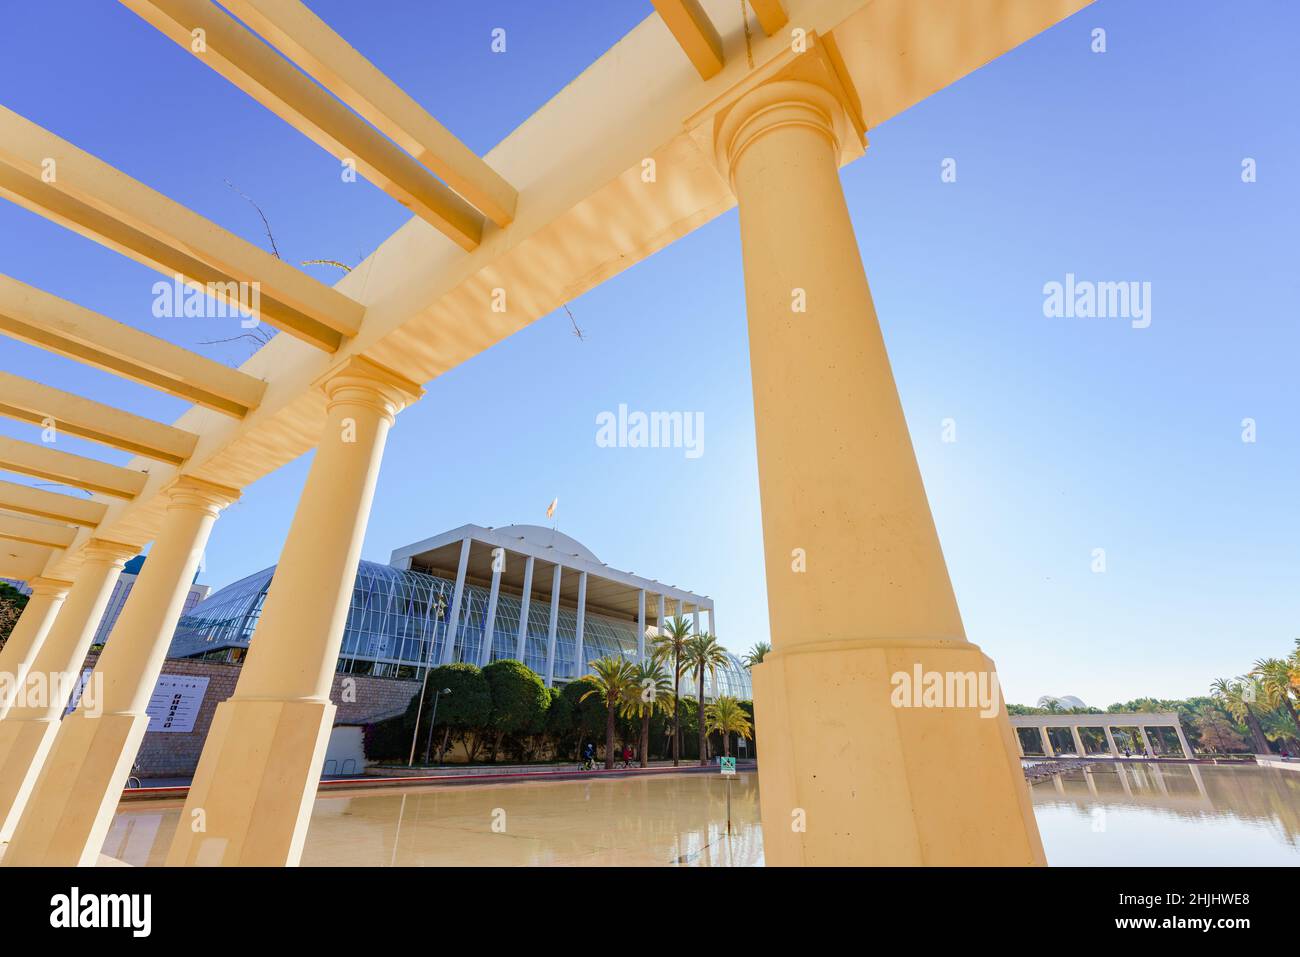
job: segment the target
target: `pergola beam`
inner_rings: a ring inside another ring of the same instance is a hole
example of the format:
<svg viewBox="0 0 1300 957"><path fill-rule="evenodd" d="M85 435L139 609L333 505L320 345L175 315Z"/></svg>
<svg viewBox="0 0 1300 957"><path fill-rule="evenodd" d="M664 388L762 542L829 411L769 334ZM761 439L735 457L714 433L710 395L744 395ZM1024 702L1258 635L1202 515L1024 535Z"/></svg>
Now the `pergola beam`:
<svg viewBox="0 0 1300 957"><path fill-rule="evenodd" d="M191 455L198 440L196 434L151 420L5 372L0 372L0 414L42 426L52 422L55 428L64 432L174 465L180 465Z"/></svg>
<svg viewBox="0 0 1300 957"><path fill-rule="evenodd" d="M0 273L0 333L236 417L242 417L259 404L267 383L4 275Z"/></svg>
<svg viewBox="0 0 1300 957"><path fill-rule="evenodd" d="M201 285L213 297L237 305L255 291L259 317L317 347L332 352L359 330L365 307L189 210L10 110L0 106L0 195L172 277L179 274L186 283Z"/></svg>
<svg viewBox="0 0 1300 957"><path fill-rule="evenodd" d="M147 480L147 473L133 470L0 435L0 469L123 499L132 499L142 491Z"/></svg>
<svg viewBox="0 0 1300 957"><path fill-rule="evenodd" d="M303 70L435 174L500 227L513 221L518 193L508 182L420 106L407 93L298 0L225 0L223 5ZM285 116L286 120L301 129L301 115Z"/></svg>
<svg viewBox="0 0 1300 957"><path fill-rule="evenodd" d="M22 543L64 549L71 545L76 538L77 530L71 526L51 523L0 513L0 539Z"/></svg>
<svg viewBox="0 0 1300 957"><path fill-rule="evenodd" d="M773 36L788 23L788 15L781 0L749 0L752 7L762 29L766 35Z"/></svg>
<svg viewBox="0 0 1300 957"><path fill-rule="evenodd" d="M9 541L0 546L0 576L23 581L29 581L33 578L41 576L47 566L61 550L31 544Z"/></svg>
<svg viewBox="0 0 1300 957"><path fill-rule="evenodd" d="M0 508L26 515L94 529L104 517L107 507L104 503L0 480Z"/></svg>
<svg viewBox="0 0 1300 957"><path fill-rule="evenodd" d="M352 161L366 178L466 250L473 250L482 239L483 215L434 176L426 168L315 83L226 12L207 0L121 0L121 3L267 108L341 160ZM194 51L194 30L204 30L203 49ZM318 41L323 34L318 30L310 38Z"/></svg>
<svg viewBox="0 0 1300 957"><path fill-rule="evenodd" d="M724 64L724 58L721 38L697 0L652 0L654 7L697 71L704 80L719 74Z"/></svg>

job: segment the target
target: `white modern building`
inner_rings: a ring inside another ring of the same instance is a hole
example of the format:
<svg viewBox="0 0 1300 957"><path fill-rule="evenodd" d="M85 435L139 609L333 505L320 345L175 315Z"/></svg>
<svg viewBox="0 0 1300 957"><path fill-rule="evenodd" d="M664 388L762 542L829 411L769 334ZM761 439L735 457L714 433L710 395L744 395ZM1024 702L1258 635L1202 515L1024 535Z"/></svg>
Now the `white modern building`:
<svg viewBox="0 0 1300 957"><path fill-rule="evenodd" d="M146 559L146 555L139 555L126 563L110 595L102 617L93 637L92 646L104 644L111 633L134 586ZM211 593L211 586L197 583L197 572L191 584L182 607L182 614L188 614ZM24 594L31 595L31 589L27 582L14 579L0 578Z"/></svg>
<svg viewBox="0 0 1300 957"><path fill-rule="evenodd" d="M608 654L640 659L647 652L647 630L657 630L668 617L687 616L696 630L718 635L713 599L611 567L580 542L553 529L528 524L500 528L466 525L394 550L388 565L362 561L357 573L338 664L340 672L412 678L426 667L462 661L482 665L498 659L519 659L543 677L549 687L587 674L589 661ZM169 655L239 661L248 647L275 571L273 566L222 589L181 619ZM705 677L705 698L727 693L743 700L752 698L749 673L740 660L729 653L727 666Z"/></svg>
<svg viewBox="0 0 1300 957"><path fill-rule="evenodd" d="M146 560L146 556L140 555L127 562L114 587L91 645L102 645L107 641L133 588ZM211 590L211 586L197 583L197 573L194 580L191 584L182 607L182 614L188 614L202 601L207 598Z"/></svg>

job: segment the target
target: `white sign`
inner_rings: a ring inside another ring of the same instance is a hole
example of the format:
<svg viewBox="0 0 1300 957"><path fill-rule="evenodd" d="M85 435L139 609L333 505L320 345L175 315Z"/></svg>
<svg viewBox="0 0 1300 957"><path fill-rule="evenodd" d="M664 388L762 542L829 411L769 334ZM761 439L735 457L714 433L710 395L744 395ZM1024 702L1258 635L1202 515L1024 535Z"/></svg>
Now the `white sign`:
<svg viewBox="0 0 1300 957"><path fill-rule="evenodd" d="M204 698L210 679L206 677L182 675L161 675L147 707L149 719L148 732L177 733L191 733Z"/></svg>

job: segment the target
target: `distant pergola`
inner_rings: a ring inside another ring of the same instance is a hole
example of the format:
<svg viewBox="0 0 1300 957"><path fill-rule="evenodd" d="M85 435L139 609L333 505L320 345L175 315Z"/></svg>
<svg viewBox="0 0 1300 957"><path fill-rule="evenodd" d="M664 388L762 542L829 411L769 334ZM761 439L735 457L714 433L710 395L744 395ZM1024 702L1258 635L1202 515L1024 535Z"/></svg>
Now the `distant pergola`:
<svg viewBox="0 0 1300 957"><path fill-rule="evenodd" d="M260 319L282 331L236 371L146 334L92 309L0 276L0 333L195 403L172 424L162 424L8 372L0 373L0 413L135 454L124 468L32 443L0 438L0 468L93 492L91 500L0 482L0 575L28 580L34 593L0 658L0 831L5 865L94 863L147 723L146 709L188 585L217 514L250 484L312 449L317 450L236 694L218 708L168 864L295 864L299 858L334 713L329 688L387 429L435 378L739 204L774 652L753 674L764 749L761 796L768 863L1042 863L1043 857L1008 724L937 710L899 711L888 706L888 672L913 665L964 672L993 666L964 636L835 171L865 152L865 132L1087 5L1076 0L654 0L656 11L481 159L298 0L121 0L133 12L412 211L415 216L331 288L15 113L0 107L0 192L11 201L218 299L238 305L243 284L256 284ZM25 677L76 674L123 562L152 541L151 554L91 679L103 682L101 715L81 708L60 722L66 698L31 701ZM960 745L937 770L924 743L940 734Z"/></svg>
<svg viewBox="0 0 1300 957"><path fill-rule="evenodd" d="M1050 728L1070 728L1076 757L1089 757L1088 752L1079 733L1080 729L1102 729L1110 757L1119 758L1120 752L1113 735L1114 729L1134 729L1138 731L1147 758L1156 758L1148 733L1149 728L1172 728L1176 733L1185 759L1193 759L1194 755L1182 729L1178 714L1174 712L1142 712L1120 713L1107 712L1088 714L1038 714L1016 715L1011 717L1011 725L1017 732L1016 743L1020 754L1024 756L1022 740L1019 735L1019 729L1036 729L1039 734L1042 755L1049 757L1057 756L1048 733Z"/></svg>

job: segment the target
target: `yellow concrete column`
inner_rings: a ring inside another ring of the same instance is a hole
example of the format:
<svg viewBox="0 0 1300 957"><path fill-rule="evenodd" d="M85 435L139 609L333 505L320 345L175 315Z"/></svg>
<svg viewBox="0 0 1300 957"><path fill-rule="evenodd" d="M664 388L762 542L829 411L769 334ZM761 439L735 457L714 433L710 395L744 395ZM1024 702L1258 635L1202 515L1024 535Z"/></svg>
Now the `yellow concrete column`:
<svg viewBox="0 0 1300 957"><path fill-rule="evenodd" d="M777 865L1043 864L1044 859L1008 718L1000 702L992 719L975 707L896 706L899 676L993 675L994 664L966 639L897 393L837 171L838 144L847 126L837 96L814 84L784 79L755 88L734 104L716 128L717 146L739 201L773 653L753 671L756 723L764 745L759 771L766 862ZM921 705L919 689L903 703Z"/></svg>
<svg viewBox="0 0 1300 957"><path fill-rule="evenodd" d="M27 604L0 653L0 720L4 717L63 604L72 583L55 579L35 578L28 582L32 590Z"/></svg>
<svg viewBox="0 0 1300 957"><path fill-rule="evenodd" d="M93 539L82 549L83 561L61 610L31 663L20 699L14 701L0 725L0 841L8 841L28 799L59 726L61 716L77 680L79 671L113 588L126 561L139 551L135 546Z"/></svg>
<svg viewBox="0 0 1300 957"><path fill-rule="evenodd" d="M420 386L368 360L354 357L322 382L328 400L326 422L294 519L233 697L218 707L166 862L170 865L297 865L335 713L329 697L385 439L398 410L421 394Z"/></svg>
<svg viewBox="0 0 1300 957"><path fill-rule="evenodd" d="M179 478L166 493L168 504L162 527L94 671L103 691L89 709L84 704L62 721L27 805L16 824L3 862L5 866L85 866L95 864L150 719L146 710L209 535L219 511L239 496L239 491L187 476Z"/></svg>

